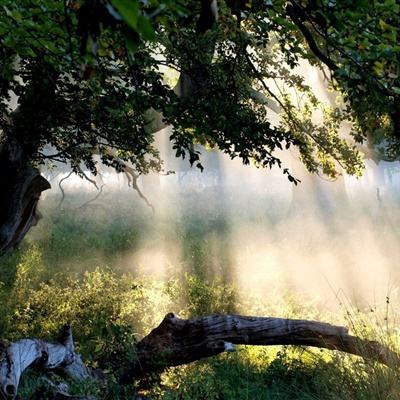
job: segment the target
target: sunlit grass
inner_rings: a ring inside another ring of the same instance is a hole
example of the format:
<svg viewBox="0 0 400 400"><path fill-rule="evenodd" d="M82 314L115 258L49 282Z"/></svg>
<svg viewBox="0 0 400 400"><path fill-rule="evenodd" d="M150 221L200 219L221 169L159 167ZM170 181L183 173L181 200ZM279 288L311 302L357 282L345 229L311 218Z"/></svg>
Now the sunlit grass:
<svg viewBox="0 0 400 400"><path fill-rule="evenodd" d="M159 323L165 313L172 310L185 317L216 312L223 313L232 312L225 303L235 290L216 281L205 284L190 274L161 281L151 277L137 278L127 275L118 275L106 268L98 268L75 279L59 273L51 281L37 285L34 266L38 258L36 246L24 255L17 269L17 279L8 301L2 300L5 312L2 322L2 328L5 336L11 339L23 336L55 337L60 326L65 323L72 323L78 349L91 365L115 372L134 355L134 346L136 341ZM325 350L276 346L267 348L248 346L238 346L236 353L222 355L186 366L171 368L162 375L160 383L145 392L150 398L181 399L379 399L400 399L399 377L396 366L393 370L359 358ZM387 343L396 348L400 347L397 332L377 315L380 310L373 310L368 314L355 310L353 315L348 309L343 316L322 313L305 302L297 307L290 301L285 306L268 303L253 295L247 303L234 305L241 312L257 315L278 315L296 318L315 319L332 322L346 318L353 334ZM122 398L120 393L114 398Z"/></svg>

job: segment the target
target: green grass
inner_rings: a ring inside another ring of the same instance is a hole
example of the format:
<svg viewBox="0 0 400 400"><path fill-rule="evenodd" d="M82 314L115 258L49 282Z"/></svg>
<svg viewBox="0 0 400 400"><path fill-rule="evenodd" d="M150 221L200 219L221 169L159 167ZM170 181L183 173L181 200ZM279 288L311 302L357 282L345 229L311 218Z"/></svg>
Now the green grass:
<svg viewBox="0 0 400 400"><path fill-rule="evenodd" d="M365 312L348 306L339 314L327 313L318 308L308 299L301 298L288 291L285 303L271 301L272 295L264 298L253 293L241 293L230 274L229 263L230 208L196 201L173 219L165 217L154 218L143 204L124 199L105 197L98 207L78 208L83 200L73 196L62 213L56 208L56 199L48 198L44 204L46 217L27 237L18 250L0 260L1 284L0 297L2 308L0 327L3 339L9 341L26 336L54 339L64 322L72 325L77 348L89 364L107 370L111 384L104 388L93 382L71 386L75 393L93 393L100 399L131 399L136 388L123 389L114 383L120 368L124 367L134 355L136 341L159 323L166 313L172 311L183 317L234 312L251 315L270 315L316 319L333 323L347 321L354 333L364 337L375 338L398 348L398 336L386 309ZM381 400L400 399L400 381L397 371L335 352L285 347L258 348L241 346L235 353L224 354L186 366L172 368L163 373L158 382L144 392L150 399L254 399L305 400L318 399ZM162 277L139 272L139 265L128 265L126 255L150 242L155 243L178 237L183 246L180 256ZM48 382L33 370L24 377L19 398L47 398ZM274 224L269 215L259 223ZM244 216L236 215L238 221ZM106 208L103 204L113 204Z"/></svg>

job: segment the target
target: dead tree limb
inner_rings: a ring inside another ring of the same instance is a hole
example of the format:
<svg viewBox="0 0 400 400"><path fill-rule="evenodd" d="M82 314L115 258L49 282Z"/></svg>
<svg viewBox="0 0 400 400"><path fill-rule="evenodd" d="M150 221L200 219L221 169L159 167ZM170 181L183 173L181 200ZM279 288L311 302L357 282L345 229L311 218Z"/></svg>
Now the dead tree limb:
<svg viewBox="0 0 400 400"><path fill-rule="evenodd" d="M155 210L153 206L147 198L142 192L139 187L137 181L140 175L136 173L136 171L123 160L117 156L115 149L109 148L107 151L108 155L112 156L114 160L118 165L119 169L124 173L128 180L128 186L132 187L138 194L140 198L142 198L148 207L152 210L153 214L155 214Z"/></svg>
<svg viewBox="0 0 400 400"><path fill-rule="evenodd" d="M92 179L80 168L78 168L78 175L81 175L82 178L86 180L90 183L94 185L97 190L99 190L97 183L94 179Z"/></svg>
<svg viewBox="0 0 400 400"><path fill-rule="evenodd" d="M97 192L96 196L82 204L82 205L78 207L78 209L82 209L86 207L90 204L97 200L100 196L102 193L103 189L105 185L106 184L102 184L98 190L98 194Z"/></svg>
<svg viewBox="0 0 400 400"><path fill-rule="evenodd" d="M137 363L133 366L132 377L169 366L174 366L189 363L202 358L213 356L225 351L232 351L235 344L250 345L284 345L307 346L337 350L352 354L390 366L400 362L400 355L378 342L358 338L349 334L347 328L315 321L262 317L251 317L235 315L214 315L186 320L178 317L171 313L166 315L160 325L138 343L137 350Z"/></svg>
<svg viewBox="0 0 400 400"><path fill-rule="evenodd" d="M9 399L14 399L17 393L21 376L28 367L33 366L45 370L58 370L70 378L76 381L82 381L90 378L101 379L103 375L87 367L83 362L79 354L75 353L71 329L68 327L64 327L62 333L59 343L51 343L36 339L22 339L12 343L7 347L2 350L0 362L0 391L4 398Z"/></svg>
<svg viewBox="0 0 400 400"><path fill-rule="evenodd" d="M92 202L96 200L101 195L104 184L99 188L96 181L90 178L89 177L81 168L78 168L78 175L80 175L82 179L86 180L90 183L96 188L98 192L94 198L86 202L78 208L83 208ZM68 179L74 172L72 169L65 177L61 178L58 184L62 195L58 205L58 208L60 208L65 198L65 191L62 185L64 181Z"/></svg>
<svg viewBox="0 0 400 400"><path fill-rule="evenodd" d="M123 166L123 171L128 180L128 186L130 186L137 192L139 196L146 204L149 208L151 208L153 214L155 214L155 210L153 205L151 204L147 198L142 192L139 187L137 181L139 177L139 175L134 172L133 168L124 163Z"/></svg>

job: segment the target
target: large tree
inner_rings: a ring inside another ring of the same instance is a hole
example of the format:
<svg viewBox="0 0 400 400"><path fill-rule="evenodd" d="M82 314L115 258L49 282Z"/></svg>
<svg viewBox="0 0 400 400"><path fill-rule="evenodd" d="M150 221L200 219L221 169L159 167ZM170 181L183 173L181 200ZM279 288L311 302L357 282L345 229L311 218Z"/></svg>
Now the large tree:
<svg viewBox="0 0 400 400"><path fill-rule="evenodd" d="M281 166L278 150L295 147L308 170L335 177L341 169L351 173L359 173L362 161L352 143L340 136L341 121L349 120L353 126L350 134L357 142L369 138L379 142L392 159L397 157L400 132L400 47L398 43L400 12L395 0L365 1L320 1L160 0L44 0L0 0L0 166L2 175L0 209L0 252L16 245L35 221L37 203L41 192L51 186L40 174L41 165L55 161L69 163L75 173L83 175L85 169L96 172L96 154L105 163L121 171L128 165L138 174L162 170L162 162L153 143L153 133L165 125L172 126L171 140L177 156L188 156L189 162L201 168L201 158L194 145L199 143L218 148L232 157L240 157L244 163L252 162L261 167ZM323 69L331 83L343 95L344 103L336 107L322 105L297 70L302 59ZM177 71L179 78L171 85L166 78L167 71ZM297 180L284 165L283 171L292 182ZM313 118L319 108L319 124Z"/></svg>

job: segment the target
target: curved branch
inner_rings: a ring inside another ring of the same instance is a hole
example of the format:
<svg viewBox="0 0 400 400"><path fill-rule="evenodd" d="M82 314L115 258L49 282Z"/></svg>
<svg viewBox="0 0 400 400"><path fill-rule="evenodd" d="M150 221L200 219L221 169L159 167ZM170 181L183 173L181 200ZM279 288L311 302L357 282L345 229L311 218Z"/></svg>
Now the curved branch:
<svg viewBox="0 0 400 400"><path fill-rule="evenodd" d="M94 185L98 192L98 194L92 199L87 202L85 202L82 206L78 207L81 208L94 201L99 197L102 191L102 189L104 185L99 189L98 185L97 185L96 181L88 177L86 173L80 168L78 168L78 174L80 174L82 178ZM58 205L58 208L60 208L65 198L65 192L62 186L62 183L70 177L74 172L75 171L71 171L69 174L61 179L60 180L58 184L62 195Z"/></svg>
<svg viewBox="0 0 400 400"><path fill-rule="evenodd" d="M88 177L88 175L80 168L78 168L78 174L79 174L86 180L90 183L94 185L97 190L99 190L98 186L97 185L96 181Z"/></svg>
<svg viewBox="0 0 400 400"><path fill-rule="evenodd" d="M70 177L73 173L73 171L72 170L69 174L61 179L60 180L58 184L59 187L61 192L62 196L59 202L58 207L59 208L60 208L65 198L65 192L62 186L62 183Z"/></svg>
<svg viewBox="0 0 400 400"><path fill-rule="evenodd" d="M99 190L98 188L98 194L97 192L96 196L89 200L84 203L80 206L77 208L81 209L85 207L91 203L98 199L98 198L101 194L105 185L104 183L103 186L102 184Z"/></svg>
<svg viewBox="0 0 400 400"><path fill-rule="evenodd" d="M314 39L311 32L307 28L302 21L302 19L297 15L296 10L301 10L297 3L293 2L285 8L288 14L294 23L299 29L303 35L310 49L318 59L322 61L325 65L333 71L337 70L338 66L327 56L321 51Z"/></svg>
<svg viewBox="0 0 400 400"><path fill-rule="evenodd" d="M154 215L155 214L155 210L153 206L142 192L139 187L137 183L137 181L139 177L139 175L134 172L134 170L121 160L121 166L122 164L124 169L123 171L128 180L128 186L130 186L138 193L139 197L143 199L147 205L147 206L151 208L151 209Z"/></svg>
<svg viewBox="0 0 400 400"><path fill-rule="evenodd" d="M133 168L129 166L126 162L116 155L115 149L110 148L106 149L107 154L111 156L118 165L121 171L124 173L128 180L128 186L131 186L145 202L151 209L154 215L155 211L153 206L142 192L139 187L137 183L138 177L139 179L139 174L136 173Z"/></svg>

